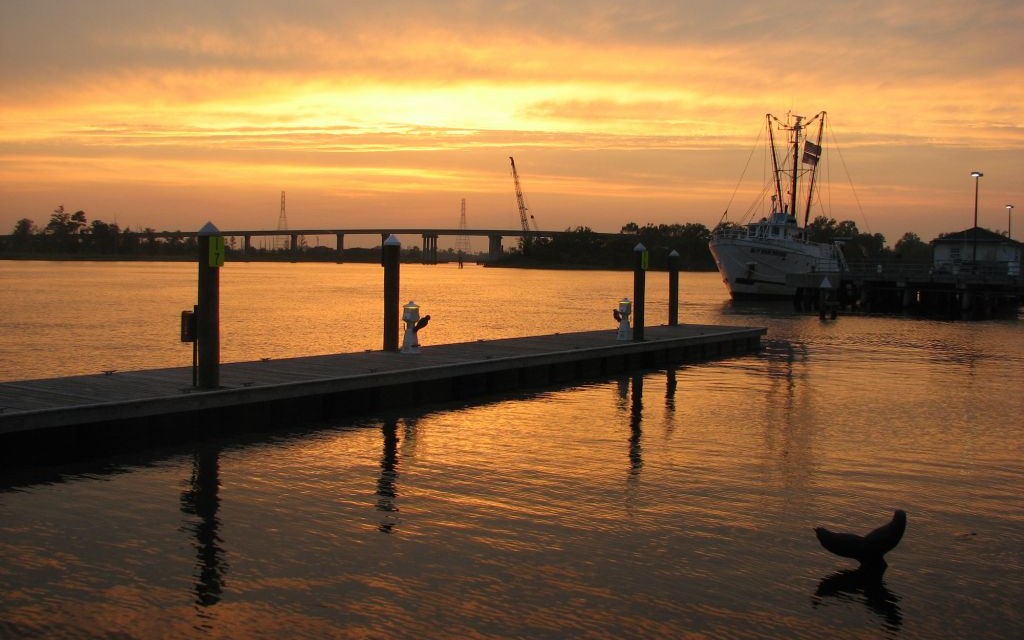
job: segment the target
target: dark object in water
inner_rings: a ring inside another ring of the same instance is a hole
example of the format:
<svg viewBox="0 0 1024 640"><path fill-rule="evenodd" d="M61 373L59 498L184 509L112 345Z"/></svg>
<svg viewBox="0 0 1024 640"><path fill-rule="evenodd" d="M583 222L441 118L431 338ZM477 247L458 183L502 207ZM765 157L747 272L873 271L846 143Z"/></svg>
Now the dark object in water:
<svg viewBox="0 0 1024 640"><path fill-rule="evenodd" d="M896 510L891 521L863 536L850 533L836 533L822 527L814 528L815 533L822 546L827 550L837 555L858 560L863 567L884 569L887 565L883 556L896 547L903 535L906 527L906 511Z"/></svg>

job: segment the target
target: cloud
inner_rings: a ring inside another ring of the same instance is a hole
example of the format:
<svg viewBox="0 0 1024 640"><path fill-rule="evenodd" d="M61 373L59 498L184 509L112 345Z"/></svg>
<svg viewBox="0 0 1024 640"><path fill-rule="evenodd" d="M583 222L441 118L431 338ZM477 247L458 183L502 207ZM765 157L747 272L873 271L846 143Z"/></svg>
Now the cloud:
<svg viewBox="0 0 1024 640"><path fill-rule="evenodd" d="M433 195L480 194L497 202L506 192L506 156L522 156L536 197L563 207L549 219L572 221L572 201L592 211L645 205L652 215L696 216L712 225L728 198L765 113L829 111L837 139L873 190L919 212L953 211L946 182L958 179L962 163L995 166L1011 175L1021 164L1024 65L1012 49L1024 10L1017 2L824 2L812 7L777 1L665 2L661 0L573 2L271 2L267 0L157 3L108 0L13 2L0 7L0 71L7 82L0 114L0 179L42 196L57 183L118 189L150 180L154 185L203 185L211 195L220 183L240 192L276 181L315 189L326 198L388 199L389 192L426 194L402 205L426 211ZM1011 182L988 181L1001 199L1024 196Z"/></svg>

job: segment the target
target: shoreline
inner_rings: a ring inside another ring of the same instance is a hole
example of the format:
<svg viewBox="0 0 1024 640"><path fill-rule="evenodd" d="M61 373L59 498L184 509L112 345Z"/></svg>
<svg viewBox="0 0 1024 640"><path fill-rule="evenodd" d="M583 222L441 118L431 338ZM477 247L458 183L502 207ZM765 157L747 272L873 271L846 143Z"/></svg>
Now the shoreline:
<svg viewBox="0 0 1024 640"><path fill-rule="evenodd" d="M0 261L27 262L196 262L197 258L191 255L139 256L92 254L0 254ZM464 260L465 264L490 268L575 271L633 271L630 267L611 265L526 264L497 263L477 260ZM326 258L266 257L250 257L243 259L238 259L228 255L225 261L243 263L258 262L277 263L368 264L380 263L378 258L356 259L348 259L341 262ZM714 269L680 269L680 273L714 273ZM455 260L439 260L436 264L457 264ZM401 263L407 265L422 264L417 259ZM651 268L650 272L666 272L666 269Z"/></svg>

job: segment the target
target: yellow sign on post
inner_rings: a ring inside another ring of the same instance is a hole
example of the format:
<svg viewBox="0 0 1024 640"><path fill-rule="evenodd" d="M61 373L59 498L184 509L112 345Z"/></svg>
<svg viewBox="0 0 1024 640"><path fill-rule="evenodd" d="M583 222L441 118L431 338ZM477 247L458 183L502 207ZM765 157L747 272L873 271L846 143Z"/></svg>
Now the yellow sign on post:
<svg viewBox="0 0 1024 640"><path fill-rule="evenodd" d="M225 260L225 241L223 236L211 236L209 239L209 258L208 265L211 267L223 267Z"/></svg>
<svg viewBox="0 0 1024 640"><path fill-rule="evenodd" d="M643 250L641 257L641 267L644 271L649 269L649 251Z"/></svg>

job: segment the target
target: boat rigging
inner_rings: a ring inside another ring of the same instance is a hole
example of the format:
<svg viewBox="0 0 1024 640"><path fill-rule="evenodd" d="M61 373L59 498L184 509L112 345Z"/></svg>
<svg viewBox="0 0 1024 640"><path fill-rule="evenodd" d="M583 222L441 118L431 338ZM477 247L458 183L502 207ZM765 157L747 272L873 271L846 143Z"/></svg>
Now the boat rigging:
<svg viewBox="0 0 1024 640"><path fill-rule="evenodd" d="M822 111L810 118L792 114L784 122L771 114L766 115L774 192L771 196L769 215L743 226L718 226L708 245L732 297L791 296L795 290L785 282L788 274L837 269L843 257L835 245L810 241L805 233L815 195L817 167L822 156L822 139L827 113ZM776 148L775 129L786 132L788 139L785 149ZM807 133L817 123L815 141L807 140ZM803 225L798 224L796 216L803 205ZM801 184L806 189L801 197Z"/></svg>

